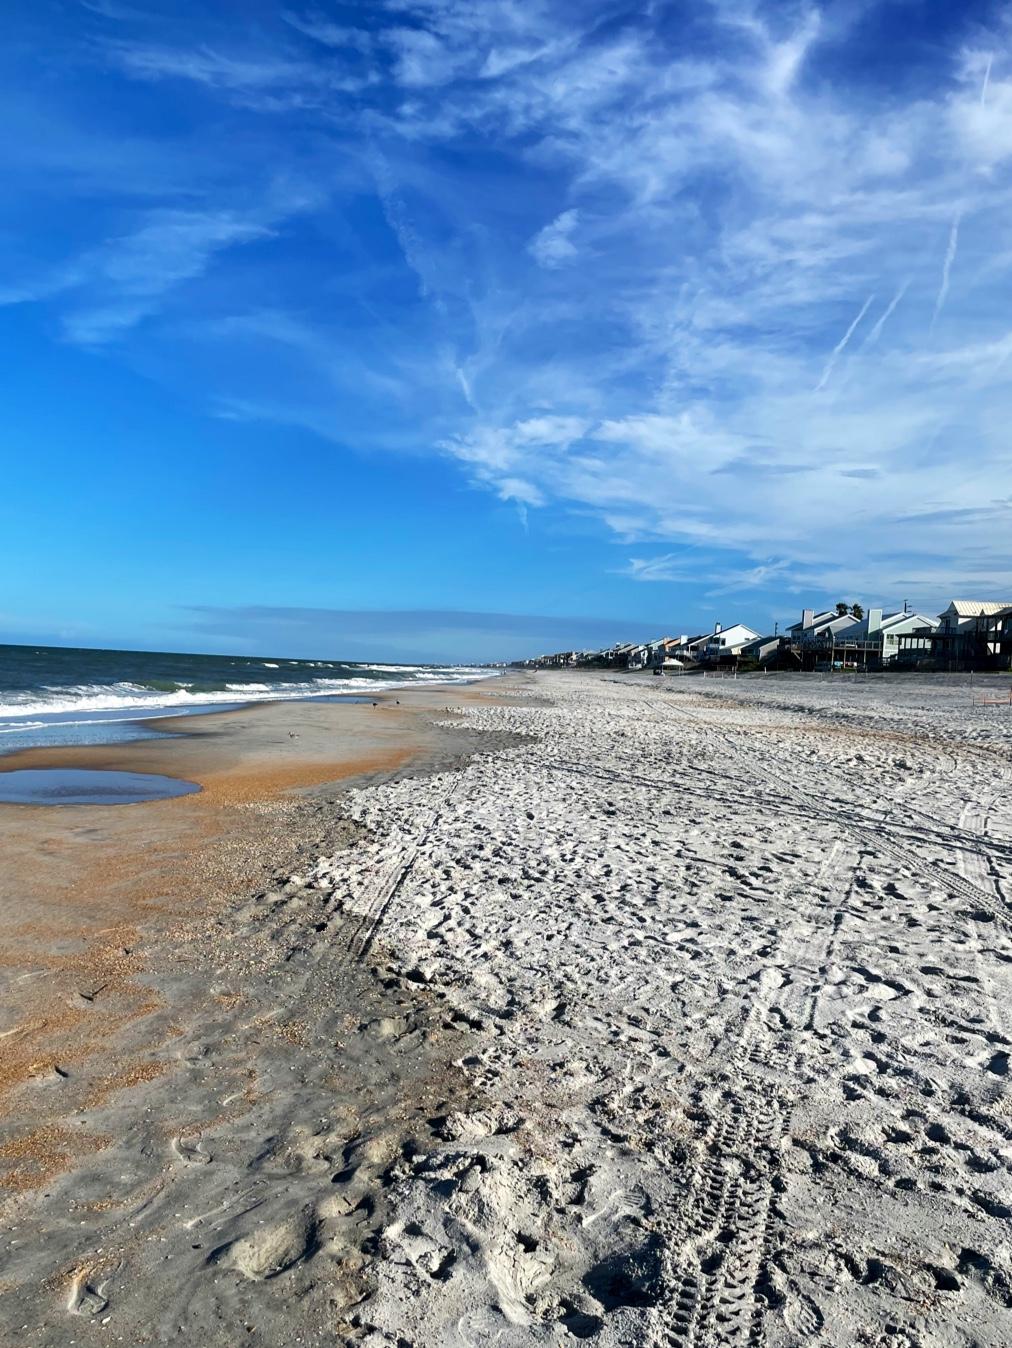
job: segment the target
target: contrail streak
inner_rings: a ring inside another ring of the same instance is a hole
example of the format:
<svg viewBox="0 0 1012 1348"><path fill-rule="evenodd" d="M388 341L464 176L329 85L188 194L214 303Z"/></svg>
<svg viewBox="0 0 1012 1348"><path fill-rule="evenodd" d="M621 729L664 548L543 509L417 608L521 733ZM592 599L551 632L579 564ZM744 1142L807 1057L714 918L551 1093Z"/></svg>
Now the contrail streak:
<svg viewBox="0 0 1012 1348"><path fill-rule="evenodd" d="M875 297L874 291L865 301L860 311L850 325L842 338L832 352L815 389L816 392L821 391L825 386L840 355L846 347L851 337L863 318Z"/></svg>
<svg viewBox="0 0 1012 1348"><path fill-rule="evenodd" d="M861 350L876 343L887 321L894 311L908 289L910 282L906 281L897 291L890 303L875 324L862 344Z"/></svg>
<svg viewBox="0 0 1012 1348"><path fill-rule="evenodd" d="M933 329L945 303L949 289L951 271L956 255L958 243L958 235L962 211L958 210L954 218L950 230L948 245L943 265L941 282L931 323L931 329Z"/></svg>
<svg viewBox="0 0 1012 1348"><path fill-rule="evenodd" d="M988 55L980 98L981 105L984 105L988 91L993 59L993 53Z"/></svg>
<svg viewBox="0 0 1012 1348"><path fill-rule="evenodd" d="M1012 332L1009 332L999 344L1002 348L1002 352L991 373L991 377L994 377L1004 366L1012 353Z"/></svg>
<svg viewBox="0 0 1012 1348"><path fill-rule="evenodd" d="M459 365L454 365L454 371L465 400L472 410L477 412L478 410L474 400L470 383L465 372Z"/></svg>

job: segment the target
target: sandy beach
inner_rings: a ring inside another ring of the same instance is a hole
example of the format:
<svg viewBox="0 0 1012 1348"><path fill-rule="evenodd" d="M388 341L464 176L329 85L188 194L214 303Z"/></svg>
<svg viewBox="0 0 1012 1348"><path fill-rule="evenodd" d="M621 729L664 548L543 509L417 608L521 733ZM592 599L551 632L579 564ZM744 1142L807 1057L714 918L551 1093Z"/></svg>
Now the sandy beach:
<svg viewBox="0 0 1012 1348"><path fill-rule="evenodd" d="M1012 709L973 706L965 681L923 678L679 680L563 673L391 696L378 708L289 703L198 719L180 739L17 757L18 765L118 766L191 777L201 795L116 809L0 807L5 846L2 1071L0 1341L14 1343L480 1345L875 1345L880 1348L951 1348L1009 1342L1012 1118L1007 1091L1012 1002Z"/></svg>

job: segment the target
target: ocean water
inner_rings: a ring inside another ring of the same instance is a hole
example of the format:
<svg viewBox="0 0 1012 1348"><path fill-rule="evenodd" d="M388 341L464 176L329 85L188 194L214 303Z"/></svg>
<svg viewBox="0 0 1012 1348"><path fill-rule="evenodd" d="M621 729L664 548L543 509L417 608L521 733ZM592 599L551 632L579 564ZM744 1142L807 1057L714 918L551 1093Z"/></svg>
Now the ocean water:
<svg viewBox="0 0 1012 1348"><path fill-rule="evenodd" d="M366 697L385 690L438 682L466 682L488 672L476 668L352 663L326 661L0 645L0 753L36 745L105 743L154 735L158 730L137 724L143 718L224 710L257 701L300 698Z"/></svg>

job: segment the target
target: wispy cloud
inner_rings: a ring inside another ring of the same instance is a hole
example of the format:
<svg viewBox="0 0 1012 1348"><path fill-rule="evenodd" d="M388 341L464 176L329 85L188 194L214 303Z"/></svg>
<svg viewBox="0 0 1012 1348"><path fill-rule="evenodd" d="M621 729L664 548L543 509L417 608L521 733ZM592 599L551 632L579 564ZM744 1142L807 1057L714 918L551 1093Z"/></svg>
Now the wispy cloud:
<svg viewBox="0 0 1012 1348"><path fill-rule="evenodd" d="M319 10L312 10L302 13L291 10L282 10L281 18L294 29L302 34L327 47L339 49L351 48L363 52L371 52L375 46L373 35L366 29L336 23Z"/></svg>
<svg viewBox="0 0 1012 1348"><path fill-rule="evenodd" d="M718 583L706 592L712 597L728 594L738 595L751 590L768 589L793 579L795 568L790 562L782 558L770 558L755 566L717 574Z"/></svg>
<svg viewBox="0 0 1012 1348"><path fill-rule="evenodd" d="M301 67L290 61L267 57L247 58L226 54L204 47L195 49L167 47L120 42L109 46L109 51L129 74L144 79L184 79L212 87L230 90L268 87L293 84L308 73L315 84L315 73L311 67Z"/></svg>
<svg viewBox="0 0 1012 1348"><path fill-rule="evenodd" d="M267 237L271 231L267 225L225 214L170 211L153 213L132 233L114 238L32 285L0 294L0 303L24 302L66 292L68 305L63 318L63 332L69 340L82 345L100 345L117 337L155 310L169 292L202 274L217 251Z"/></svg>
<svg viewBox="0 0 1012 1348"><path fill-rule="evenodd" d="M677 560L688 547L705 556L706 583L750 590L837 582L847 564L882 586L908 582L927 520L953 577L982 575L1009 576L1001 546L972 520L1010 478L1007 442L1012 183L1012 78L1003 19L966 21L965 38L896 52L903 79L862 60L864 19L896 21L887 5L793 7L715 0L684 22L663 5L601 13L558 0L481 4L471 0L391 0L348 23L329 8L292 5L240 35L213 17L90 36L81 56L147 100L181 90L177 120L198 119L163 201L137 203L114 173L103 234L16 270L5 297L45 305L57 331L92 346L147 329L173 310L176 338L193 343L188 368L216 413L295 424L340 445L442 456L495 501L602 532L635 559L622 565L630 579L679 582L704 573ZM250 374L208 355L240 341ZM207 150L220 115L227 132ZM310 183L306 206L287 205Z"/></svg>
<svg viewBox="0 0 1012 1348"><path fill-rule="evenodd" d="M115 0L77 0L82 8L103 18L119 22L132 22L153 17L141 9Z"/></svg>
<svg viewBox="0 0 1012 1348"><path fill-rule="evenodd" d="M555 268L573 260L578 256L578 250L572 238L579 220L579 213L576 209L563 212L537 233L529 246L532 255L542 267Z"/></svg>
<svg viewBox="0 0 1012 1348"><path fill-rule="evenodd" d="M633 557L629 559L625 573L637 582L680 582L698 579L698 572L693 572L680 553L667 553L651 558Z"/></svg>
<svg viewBox="0 0 1012 1348"><path fill-rule="evenodd" d="M134 79L150 81L185 80L224 94L241 106L266 113L281 113L302 110L323 110L336 105L342 96L359 93L372 82L372 74L359 74L339 65L320 65L308 60L298 60L269 53L235 54L207 46L192 48L153 45L121 40L107 44L108 57Z"/></svg>

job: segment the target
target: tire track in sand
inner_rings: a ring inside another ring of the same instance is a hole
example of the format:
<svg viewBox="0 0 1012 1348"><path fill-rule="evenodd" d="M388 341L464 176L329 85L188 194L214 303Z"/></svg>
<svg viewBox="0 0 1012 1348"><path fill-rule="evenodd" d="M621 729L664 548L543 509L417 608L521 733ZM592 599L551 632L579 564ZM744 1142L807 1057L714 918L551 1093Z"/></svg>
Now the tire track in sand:
<svg viewBox="0 0 1012 1348"><path fill-rule="evenodd" d="M744 754L736 737L683 708L664 703L667 710L687 718L700 725L709 726L721 737L738 760L744 772L760 787L772 778L780 790L788 792L811 817L839 823L871 849L883 851L899 864L919 873L932 884L984 911L1006 926L1012 926L1012 910L1001 896L996 897L977 884L922 857L908 845L886 831L882 824L874 826L860 819L853 811L827 809L824 803L790 780L793 767L790 761L772 752L757 738L749 742L749 754ZM851 790L850 786L826 768L822 775L845 793ZM982 835L974 832L974 840Z"/></svg>
<svg viewBox="0 0 1012 1348"><path fill-rule="evenodd" d="M768 1022L775 1003L790 1032L810 1031L819 995L818 980L796 990L788 971L806 967L819 972L826 966L839 926L813 907L813 894L822 893L828 873L837 869L841 844L833 842L814 880L790 885L781 898L796 917L770 954L729 1052L715 1078L704 1075L693 1088L688 1117L702 1129L672 1244L674 1294L670 1303L667 1342L672 1348L757 1348L762 1343L765 1314L771 1300L767 1289L768 1263L782 1224L774 1199L781 1186L781 1142L788 1133L793 1109L792 1088L800 1079L801 1050L792 1043L785 1051ZM824 1320L817 1306L805 1298L792 1307L792 1327L799 1343L816 1335ZM850 895L863 854L858 853L850 863ZM731 743L735 760L742 760L741 745Z"/></svg>
<svg viewBox="0 0 1012 1348"><path fill-rule="evenodd" d="M436 802L427 820L417 834L407 840L384 865L363 908L357 909L358 922L347 928L346 943L351 958L358 962L363 961L369 953L383 919L412 871L427 842L441 821L444 813L461 781L461 773L453 773L448 788Z"/></svg>

